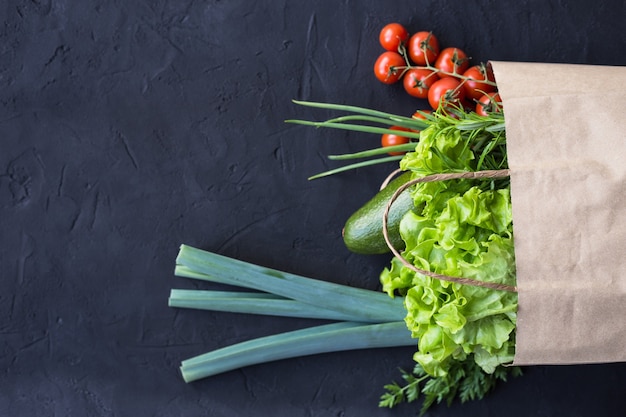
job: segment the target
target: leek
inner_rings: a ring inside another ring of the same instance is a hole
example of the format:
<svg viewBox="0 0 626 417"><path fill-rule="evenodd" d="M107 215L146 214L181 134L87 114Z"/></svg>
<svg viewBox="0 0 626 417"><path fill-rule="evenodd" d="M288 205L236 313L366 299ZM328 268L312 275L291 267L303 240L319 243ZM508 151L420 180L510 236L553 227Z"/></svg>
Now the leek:
<svg viewBox="0 0 626 417"><path fill-rule="evenodd" d="M182 361L180 369L184 381L189 382L248 366L278 360L315 354L349 350L403 346L417 346L417 340L412 338L403 319L406 313L402 298L392 298L381 292L352 287L309 278L248 263L181 244L175 271L176 276L201 280L248 289L256 291L193 290L171 289L168 306L174 307L229 312L330 320L335 322L263 337L228 346Z"/></svg>

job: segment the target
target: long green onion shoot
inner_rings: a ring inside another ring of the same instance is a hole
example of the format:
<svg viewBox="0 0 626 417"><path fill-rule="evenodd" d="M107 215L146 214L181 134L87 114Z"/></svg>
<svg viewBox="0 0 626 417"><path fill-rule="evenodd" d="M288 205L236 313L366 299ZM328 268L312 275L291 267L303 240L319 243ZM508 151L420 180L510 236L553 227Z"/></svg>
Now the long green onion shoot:
<svg viewBox="0 0 626 417"><path fill-rule="evenodd" d="M404 322L397 322L377 324L368 324L352 322L338 322L259 338L226 347L183 361L180 368L184 381L189 382L248 366L279 360L316 354L362 349L407 346L416 346L416 340L411 338Z"/></svg>

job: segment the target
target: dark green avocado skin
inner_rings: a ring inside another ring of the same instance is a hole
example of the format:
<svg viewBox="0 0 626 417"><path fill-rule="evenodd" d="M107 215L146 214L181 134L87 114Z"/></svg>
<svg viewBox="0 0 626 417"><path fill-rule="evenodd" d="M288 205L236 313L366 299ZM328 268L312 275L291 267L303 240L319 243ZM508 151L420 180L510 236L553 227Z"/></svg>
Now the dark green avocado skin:
<svg viewBox="0 0 626 417"><path fill-rule="evenodd" d="M384 210L396 190L411 179L411 172L405 172L393 180L370 200L350 216L343 229L343 237L346 248L355 253L372 255L388 253L390 250L384 238L382 228L382 221ZM399 224L404 214L413 208L413 202L409 192L405 191L399 195L392 205L388 217L388 228L390 240L395 248L401 251L404 247L404 243L399 234Z"/></svg>

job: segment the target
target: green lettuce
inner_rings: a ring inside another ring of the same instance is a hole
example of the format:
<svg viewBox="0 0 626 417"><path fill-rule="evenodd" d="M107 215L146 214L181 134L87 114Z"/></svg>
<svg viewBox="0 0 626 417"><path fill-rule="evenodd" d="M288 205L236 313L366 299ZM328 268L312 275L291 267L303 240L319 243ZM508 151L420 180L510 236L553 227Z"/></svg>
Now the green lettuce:
<svg viewBox="0 0 626 417"><path fill-rule="evenodd" d="M400 233L406 245L403 257L418 268L446 275L514 285L515 281L515 266L510 191L508 182L499 180L453 180L418 184L411 190L416 209L407 213L400 222ZM447 282L420 274L405 266L397 259L393 259L389 267L384 269L380 277L383 288L390 296L402 295L407 313L404 321L413 336L418 339L418 349L413 358L432 377L446 377L455 362L472 360L485 372L491 374L501 365L512 361L514 353L517 293ZM468 132L456 128L456 122L450 118L441 118L421 133L418 146L401 160L400 168L412 171L414 179L435 173L501 168L506 161L501 157L486 158L485 146L498 150L504 139L501 133L495 133L484 130Z"/></svg>

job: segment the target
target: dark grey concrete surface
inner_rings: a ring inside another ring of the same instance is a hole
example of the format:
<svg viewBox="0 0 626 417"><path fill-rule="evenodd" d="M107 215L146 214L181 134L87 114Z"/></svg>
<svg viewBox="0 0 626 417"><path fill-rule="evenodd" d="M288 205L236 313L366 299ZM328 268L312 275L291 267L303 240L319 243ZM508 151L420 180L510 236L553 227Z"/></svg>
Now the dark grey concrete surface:
<svg viewBox="0 0 626 417"><path fill-rule="evenodd" d="M0 416L337 416L413 416L416 404L389 410L376 408L383 385L399 377L398 367L411 367L411 349L403 348L326 354L249 367L186 385L178 373L179 361L221 346L254 337L309 326L313 321L172 309L166 305L170 288L203 288L172 274L178 246L183 243L290 272L371 289L378 289L377 276L389 258L353 256L344 247L339 234L346 218L374 193L390 167L376 167L310 183L306 177L333 166L325 155L363 149L379 143L375 137L285 125L285 118L325 118L332 113L296 107L290 99L340 102L406 114L426 105L405 95L400 86L383 86L372 77L372 65L380 51L378 32L385 23L399 21L412 31L433 30L444 44L464 48L477 63L488 59L626 65L626 33L621 29L626 10L623 1L399 1L198 1L6 0L0 7L0 336ZM626 365L600 365L527 368L524 376L502 385L484 401L434 408L430 416L625 416Z"/></svg>

